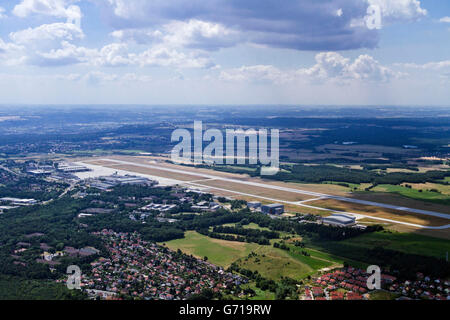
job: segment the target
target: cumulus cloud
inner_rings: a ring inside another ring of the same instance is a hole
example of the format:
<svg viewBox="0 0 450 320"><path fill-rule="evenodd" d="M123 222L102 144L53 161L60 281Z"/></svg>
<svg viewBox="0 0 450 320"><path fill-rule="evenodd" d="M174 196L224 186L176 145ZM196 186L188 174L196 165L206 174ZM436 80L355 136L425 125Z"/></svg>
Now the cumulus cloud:
<svg viewBox="0 0 450 320"><path fill-rule="evenodd" d="M276 84L280 84L298 81L306 81L314 83L333 82L340 84L344 84L351 81L374 82L387 82L394 78L402 77L402 74L382 65L372 57L367 55L361 55L353 61L335 52L324 52L316 55L316 64L309 68L303 68L296 70L292 70L284 71L270 65L245 66L238 68L222 71L219 78L226 81L264 82L268 81Z"/></svg>
<svg viewBox="0 0 450 320"><path fill-rule="evenodd" d="M41 51L37 50L32 53L24 47L18 46L12 43L8 43L0 42L0 54L4 49L10 52L13 48L22 52L26 58L21 61L24 63L44 67L50 67L81 64L98 67L140 66L188 68L209 68L214 66L209 57L193 53L185 53L172 49L156 46L139 53L131 53L127 44L121 43L114 43L106 45L99 49L93 49L79 46L64 40L59 47L46 51Z"/></svg>
<svg viewBox="0 0 450 320"><path fill-rule="evenodd" d="M208 56L203 55L195 53L191 53L187 54L176 50L163 47L159 47L155 46L137 55L132 55L133 60L138 64L142 66L160 66L167 67L190 68L210 68L214 66L214 65Z"/></svg>
<svg viewBox="0 0 450 320"><path fill-rule="evenodd" d="M66 18L68 22L72 22L79 21L82 17L81 10L79 6L72 4L80 1L76 0L22 0L19 4L15 6L13 10L13 14L19 17L25 18L33 14L38 14L57 17L62 18Z"/></svg>
<svg viewBox="0 0 450 320"><path fill-rule="evenodd" d="M448 16L444 17L439 20L439 22L444 23L450 23L450 17Z"/></svg>
<svg viewBox="0 0 450 320"><path fill-rule="evenodd" d="M239 37L232 38L228 45L232 43L250 42L273 47L289 48L301 50L340 50L375 47L378 41L377 31L370 30L365 26L351 26L353 19L363 19L367 12L368 2L357 0L332 0L328 1L306 0L302 1L292 0L284 0L282 6L278 0L265 0L263 4L258 0L211 0L207 1L199 0L192 0L188 2L180 0L167 1L121 0L106 0L103 4L112 25L118 30L127 29L138 29L149 28L153 31L176 21L180 23L188 23L188 29L192 28L188 37L192 39L193 35L202 41L192 41L200 47L207 48L218 39L223 39L223 30L231 30L241 33ZM216 31L207 38L200 30L210 29L213 25ZM200 25L198 21L209 25Z"/></svg>
<svg viewBox="0 0 450 320"><path fill-rule="evenodd" d="M418 0L368 0L370 5L378 6L381 10L382 16L386 22L390 23L391 22L409 20L416 20L425 17L427 14L427 10L421 7L421 2Z"/></svg>
<svg viewBox="0 0 450 320"><path fill-rule="evenodd" d="M350 59L344 57L338 53L334 52L325 52L316 55L316 63L313 67L306 69L300 69L297 73L308 76L316 80L325 81L334 79L341 80L357 80L383 82L389 81L391 79L401 75L382 65L372 57L368 55L361 55L352 62Z"/></svg>
<svg viewBox="0 0 450 320"><path fill-rule="evenodd" d="M159 43L171 47L182 47L212 51L225 47L229 47L234 45L240 36L239 32L235 30L227 28L220 24L192 19L188 21L174 21L164 25L159 29L155 29L145 28L141 29L137 28L118 30L114 31L111 35L118 40L127 42L130 41L140 44L146 44Z"/></svg>
<svg viewBox="0 0 450 320"><path fill-rule="evenodd" d="M47 41L53 41L62 39L71 41L77 38L83 38L84 36L82 30L75 25L70 23L54 23L52 24L44 24L38 27L34 28L30 28L15 32L10 33L9 37L13 41L18 44L41 43Z"/></svg>

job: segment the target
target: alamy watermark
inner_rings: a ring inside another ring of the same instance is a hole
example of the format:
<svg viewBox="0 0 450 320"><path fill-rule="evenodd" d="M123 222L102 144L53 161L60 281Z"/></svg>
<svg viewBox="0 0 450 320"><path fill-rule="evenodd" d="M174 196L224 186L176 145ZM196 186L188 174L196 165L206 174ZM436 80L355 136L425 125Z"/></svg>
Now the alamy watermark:
<svg viewBox="0 0 450 320"><path fill-rule="evenodd" d="M370 5L367 10L367 16L365 17L365 21L367 28L371 30L376 29L381 29L382 27L382 9L380 6L376 5Z"/></svg>
<svg viewBox="0 0 450 320"><path fill-rule="evenodd" d="M243 130L225 129L225 139L222 131L217 129L209 129L204 132L202 121L194 121L193 138L190 131L186 129L178 129L173 132L171 138L172 142L179 142L173 149L171 153L171 160L176 163L181 164L189 164L198 165L205 164L212 165L216 164L221 165L243 165L247 164L252 165L262 165L261 170L261 175L274 175L278 173L279 169L279 129L270 129L270 136L267 129L261 129L257 130L253 129ZM270 139L270 154L269 151L269 137ZM207 144L205 148L204 143Z"/></svg>
<svg viewBox="0 0 450 320"><path fill-rule="evenodd" d="M80 267L75 265L72 265L67 268L67 272L66 272L69 276L66 282L67 288L70 290L81 290L81 271Z"/></svg>
<svg viewBox="0 0 450 320"><path fill-rule="evenodd" d="M367 273L371 275L367 278L367 288L370 290L380 290L381 288L381 270L379 266L375 265L372 265L367 268Z"/></svg>

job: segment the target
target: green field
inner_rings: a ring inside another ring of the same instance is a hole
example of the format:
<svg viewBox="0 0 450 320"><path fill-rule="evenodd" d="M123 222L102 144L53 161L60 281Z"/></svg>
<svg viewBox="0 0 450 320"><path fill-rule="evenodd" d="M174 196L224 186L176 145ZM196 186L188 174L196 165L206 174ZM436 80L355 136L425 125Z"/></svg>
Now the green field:
<svg viewBox="0 0 450 320"><path fill-rule="evenodd" d="M372 191L379 192L385 192L396 193L409 198L421 200L442 202L447 200L450 204L450 197L447 196L440 193L424 190L420 193L419 190L398 185L379 185L372 189Z"/></svg>
<svg viewBox="0 0 450 320"><path fill-rule="evenodd" d="M239 267L253 271L257 270L263 277L274 280L278 280L282 277L288 277L293 279L300 280L316 271L312 267L296 258L292 257L288 252L268 246L262 246L256 251L257 257L247 257L240 259L237 263Z"/></svg>
<svg viewBox="0 0 450 320"><path fill-rule="evenodd" d="M228 267L232 263L238 259L247 256L251 252L257 249L260 245L249 243L234 242L210 238L193 231L187 231L184 239L179 239L166 242L167 247L173 250L179 249L185 253L193 255L197 257L202 258L206 256L211 263L224 267Z"/></svg>
<svg viewBox="0 0 450 320"><path fill-rule="evenodd" d="M448 240L430 237L411 233L385 232L377 232L375 233L365 234L358 237L339 242L350 247L360 247L367 248L382 247L386 249L396 250L407 253L445 258L446 252L450 252L450 241Z"/></svg>

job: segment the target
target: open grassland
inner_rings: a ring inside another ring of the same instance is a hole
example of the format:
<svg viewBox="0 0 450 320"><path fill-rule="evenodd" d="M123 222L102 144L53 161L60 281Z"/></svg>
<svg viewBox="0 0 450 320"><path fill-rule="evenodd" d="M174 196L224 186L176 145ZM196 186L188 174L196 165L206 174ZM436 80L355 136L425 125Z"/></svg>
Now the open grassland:
<svg viewBox="0 0 450 320"><path fill-rule="evenodd" d="M214 239L200 234L194 231L186 231L184 239L173 240L165 243L167 247L173 250L180 250L187 254L190 254L200 258L208 257L208 261L212 263L226 268L232 263L240 258L247 256L251 252L258 249L259 245L256 244L228 241L218 239Z"/></svg>
<svg viewBox="0 0 450 320"><path fill-rule="evenodd" d="M444 196L446 196L446 199L450 200L450 185L447 185L435 183L419 183L415 184L409 184L413 189L420 190L436 190ZM404 187L407 184L403 184Z"/></svg>
<svg viewBox="0 0 450 320"><path fill-rule="evenodd" d="M275 293L268 291L264 291L258 288L257 288L255 283L250 283L242 286L243 289L248 288L254 290L256 295L255 296L250 298L249 300L275 300Z"/></svg>
<svg viewBox="0 0 450 320"><path fill-rule="evenodd" d="M340 265L335 261L331 261L311 256L311 257L303 256L299 250L290 245L291 251L286 251L269 246L260 246L255 252L256 256L248 256L237 261L238 266L242 268L257 271L264 277L269 279L278 280L282 277L289 277L293 279L300 280L317 272L317 270L328 267Z"/></svg>
<svg viewBox="0 0 450 320"><path fill-rule="evenodd" d="M339 266L343 260L332 255L312 249L303 249L310 253L310 257L303 256L300 249L290 245L292 252L289 252L269 246L265 246L249 243L244 243L215 239L205 236L193 231L189 231L185 233L185 238L171 241L164 243L167 247L173 250L179 249L185 253L190 254L200 258L208 257L208 261L212 263L226 268L236 261L240 267L254 271L257 270L261 275L267 278L277 280L283 277L289 277L300 280L314 273L318 270L326 267L335 266ZM250 229L255 225L249 225ZM253 253L256 255L249 255Z"/></svg>
<svg viewBox="0 0 450 320"><path fill-rule="evenodd" d="M330 210L341 211L388 219L421 225L430 226L440 226L448 224L448 219L417 214L402 211L383 208L347 202L329 199L323 200L313 201L309 203L310 205L330 209Z"/></svg>

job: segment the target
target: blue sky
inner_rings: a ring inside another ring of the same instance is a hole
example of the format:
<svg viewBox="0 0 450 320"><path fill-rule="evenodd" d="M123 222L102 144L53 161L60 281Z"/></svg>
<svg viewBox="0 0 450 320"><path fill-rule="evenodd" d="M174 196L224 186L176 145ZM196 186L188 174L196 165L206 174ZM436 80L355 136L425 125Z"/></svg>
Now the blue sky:
<svg viewBox="0 0 450 320"><path fill-rule="evenodd" d="M450 2L430 0L207 0L31 0L0 1L0 104L289 104L362 105L450 105Z"/></svg>

